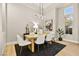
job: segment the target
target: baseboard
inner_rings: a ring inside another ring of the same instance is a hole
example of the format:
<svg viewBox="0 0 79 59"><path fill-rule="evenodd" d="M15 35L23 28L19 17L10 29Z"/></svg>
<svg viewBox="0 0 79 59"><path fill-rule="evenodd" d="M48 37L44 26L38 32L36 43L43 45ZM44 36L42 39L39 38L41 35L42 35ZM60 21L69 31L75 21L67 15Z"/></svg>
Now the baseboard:
<svg viewBox="0 0 79 59"><path fill-rule="evenodd" d="M14 44L17 44L17 41L13 41L15 42L7 42L6 46L7 45Z"/></svg>
<svg viewBox="0 0 79 59"><path fill-rule="evenodd" d="M65 39L62 40L74 43L79 44L79 42L77 41L76 41Z"/></svg>

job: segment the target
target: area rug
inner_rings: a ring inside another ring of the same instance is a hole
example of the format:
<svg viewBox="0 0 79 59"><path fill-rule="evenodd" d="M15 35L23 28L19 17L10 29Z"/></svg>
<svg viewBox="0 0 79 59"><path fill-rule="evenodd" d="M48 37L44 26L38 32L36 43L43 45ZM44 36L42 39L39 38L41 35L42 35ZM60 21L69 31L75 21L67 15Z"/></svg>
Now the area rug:
<svg viewBox="0 0 79 59"><path fill-rule="evenodd" d="M40 45L39 53L38 50L37 45L35 45L35 51L36 52L32 53L27 46L23 46L22 49L21 55L20 52L21 47L17 44L15 45L16 55L19 56L54 56L63 49L66 45L55 42L51 43L53 44L48 44Z"/></svg>

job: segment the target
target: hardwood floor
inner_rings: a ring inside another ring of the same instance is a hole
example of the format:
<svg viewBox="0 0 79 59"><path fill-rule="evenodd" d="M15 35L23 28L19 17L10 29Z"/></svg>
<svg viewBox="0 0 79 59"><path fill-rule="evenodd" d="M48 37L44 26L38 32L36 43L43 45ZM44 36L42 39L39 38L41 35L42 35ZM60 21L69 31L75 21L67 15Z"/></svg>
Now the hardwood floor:
<svg viewBox="0 0 79 59"><path fill-rule="evenodd" d="M7 45L5 49L4 54L6 56L16 56L16 54L14 44L10 44L12 45Z"/></svg>
<svg viewBox="0 0 79 59"><path fill-rule="evenodd" d="M62 44L65 44L67 46L61 50L56 56L79 56L79 44L71 43L72 42L60 41L55 41ZM14 44L10 44L12 45L7 45L5 49L4 54L6 56L16 56L16 54Z"/></svg>
<svg viewBox="0 0 79 59"><path fill-rule="evenodd" d="M60 41L58 42L66 45L67 46L56 55L58 56L79 56L79 44L72 43L70 42Z"/></svg>

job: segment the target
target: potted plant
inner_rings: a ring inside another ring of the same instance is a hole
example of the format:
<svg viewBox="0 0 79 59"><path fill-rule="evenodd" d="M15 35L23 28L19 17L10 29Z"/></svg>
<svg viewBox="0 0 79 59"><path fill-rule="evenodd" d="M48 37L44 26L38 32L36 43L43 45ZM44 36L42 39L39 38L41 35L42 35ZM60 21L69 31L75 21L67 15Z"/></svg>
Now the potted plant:
<svg viewBox="0 0 79 59"><path fill-rule="evenodd" d="M59 38L59 41L62 41L62 37L61 37L64 33L63 29L58 28L57 31L57 32L59 36L58 40Z"/></svg>

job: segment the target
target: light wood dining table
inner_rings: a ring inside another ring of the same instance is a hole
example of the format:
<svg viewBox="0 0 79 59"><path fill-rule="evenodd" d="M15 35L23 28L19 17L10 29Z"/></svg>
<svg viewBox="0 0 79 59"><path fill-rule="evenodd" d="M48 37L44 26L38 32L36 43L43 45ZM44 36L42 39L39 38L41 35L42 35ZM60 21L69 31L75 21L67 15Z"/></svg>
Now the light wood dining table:
<svg viewBox="0 0 79 59"><path fill-rule="evenodd" d="M31 51L34 52L35 52L35 47L34 49L35 45L34 43L38 36L37 34L31 34L29 35L25 35L25 36L28 40L32 42L31 46L32 47L28 46Z"/></svg>
<svg viewBox="0 0 79 59"><path fill-rule="evenodd" d="M35 40L37 39L39 35L45 35L46 37L47 33L42 33L44 34L33 34L25 35L25 38L31 41L32 42L31 46L32 47L28 46L30 50L34 53L35 51Z"/></svg>

